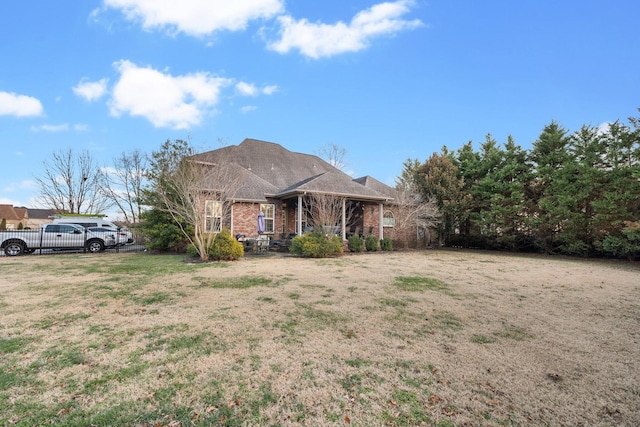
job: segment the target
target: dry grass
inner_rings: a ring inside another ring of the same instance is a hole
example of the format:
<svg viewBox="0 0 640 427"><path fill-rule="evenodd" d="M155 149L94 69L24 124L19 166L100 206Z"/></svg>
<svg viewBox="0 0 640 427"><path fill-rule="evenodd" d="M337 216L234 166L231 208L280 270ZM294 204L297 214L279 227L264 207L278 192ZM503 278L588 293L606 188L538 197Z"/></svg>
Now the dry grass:
<svg viewBox="0 0 640 427"><path fill-rule="evenodd" d="M442 425L640 425L640 270L637 265L475 252L427 251L365 254L318 260L278 257L248 258L235 263L187 264L182 258L133 254L71 255L0 258L0 425L334 425Z"/></svg>

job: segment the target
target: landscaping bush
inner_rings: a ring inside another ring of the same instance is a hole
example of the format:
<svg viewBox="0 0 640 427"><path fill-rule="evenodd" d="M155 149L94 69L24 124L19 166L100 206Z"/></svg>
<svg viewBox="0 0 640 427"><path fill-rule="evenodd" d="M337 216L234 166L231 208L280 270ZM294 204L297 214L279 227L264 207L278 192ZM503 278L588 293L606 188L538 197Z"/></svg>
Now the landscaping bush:
<svg viewBox="0 0 640 427"><path fill-rule="evenodd" d="M353 235L348 238L348 249L352 252L363 252L364 250L364 243L363 239L359 236L357 235Z"/></svg>
<svg viewBox="0 0 640 427"><path fill-rule="evenodd" d="M386 237L380 240L380 246L382 251L392 251L393 249L393 244L391 239L387 237Z"/></svg>
<svg viewBox="0 0 640 427"><path fill-rule="evenodd" d="M230 230L224 229L215 236L210 246L207 250L208 259L218 261L222 260L227 261L236 260L245 255L243 245L231 236ZM200 255L194 245L190 244L187 248L187 253L194 257L199 257Z"/></svg>
<svg viewBox="0 0 640 427"><path fill-rule="evenodd" d="M365 239L365 246L367 251L377 251L379 248L379 242L376 236L372 235L368 235Z"/></svg>
<svg viewBox="0 0 640 427"><path fill-rule="evenodd" d="M290 253L304 257L319 258L333 256L342 254L344 250L343 249L342 239L338 236L327 236L316 230L306 233L302 236L296 236L292 241L290 249Z"/></svg>
<svg viewBox="0 0 640 427"><path fill-rule="evenodd" d="M229 229L224 229L216 235L212 244L208 252L210 260L236 260L244 255L244 250L243 245L232 236Z"/></svg>

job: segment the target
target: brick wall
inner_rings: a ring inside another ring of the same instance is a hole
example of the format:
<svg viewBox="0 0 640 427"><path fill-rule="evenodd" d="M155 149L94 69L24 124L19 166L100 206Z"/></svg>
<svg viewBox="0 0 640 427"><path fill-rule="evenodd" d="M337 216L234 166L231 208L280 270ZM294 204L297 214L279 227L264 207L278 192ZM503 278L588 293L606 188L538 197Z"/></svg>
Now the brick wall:
<svg viewBox="0 0 640 427"><path fill-rule="evenodd" d="M365 237L370 234L379 237L379 208L378 204L372 203L363 203L363 210L362 214L363 218L363 234Z"/></svg>
<svg viewBox="0 0 640 427"><path fill-rule="evenodd" d="M383 227L383 237L392 238L394 248L400 248L415 247L421 244L417 239L416 229L415 226L409 226L403 227L395 226L393 227ZM363 214L364 236L371 234L381 239L379 235L379 205L371 203L364 204ZM388 206L383 206L383 211L391 210L397 216L396 210L392 207Z"/></svg>
<svg viewBox="0 0 640 427"><path fill-rule="evenodd" d="M233 205L233 221L232 234L243 234L248 237L257 237L257 218L260 208L260 203L244 203L240 202ZM295 233L296 225L295 205L291 203L284 209L280 200L269 200L266 202L275 205L274 233L266 233L276 239L280 239L283 234ZM423 247L428 244L423 235L418 241L415 227L383 227L383 237L392 238L394 248L402 248L419 246ZM363 203L362 214L362 231L364 236L371 234L379 238L379 203ZM394 211L393 207L383 206L384 210ZM283 216L287 217L283 223Z"/></svg>
<svg viewBox="0 0 640 427"><path fill-rule="evenodd" d="M257 237L257 218L260 211L260 203L251 203L239 202L233 204L233 223L232 232L234 235L239 234L243 234L247 237ZM275 238L279 238L282 230L282 205L280 200L267 200L266 204L275 204L274 221L274 233L264 233L267 235L275 236Z"/></svg>

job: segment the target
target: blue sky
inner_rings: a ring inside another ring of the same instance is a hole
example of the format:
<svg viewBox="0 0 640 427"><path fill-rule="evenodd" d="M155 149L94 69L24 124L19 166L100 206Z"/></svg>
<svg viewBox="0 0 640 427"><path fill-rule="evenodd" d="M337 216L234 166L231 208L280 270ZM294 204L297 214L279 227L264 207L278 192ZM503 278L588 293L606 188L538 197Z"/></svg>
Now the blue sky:
<svg viewBox="0 0 640 427"><path fill-rule="evenodd" d="M168 139L188 138L201 150L218 148L220 142L237 145L246 137L276 142L293 151L314 153L331 143L346 149L348 169L355 177L370 175L392 185L407 158L426 159L444 145L454 150L470 140L480 144L488 132L501 143L511 134L519 145L528 149L546 124L555 120L572 132L584 124L597 125L640 114L640 40L637 30L640 2L633 0L534 1L422 0L375 1L193 0L55 0L23 0L0 3L0 203L37 206L34 178L41 175L43 162L54 152L70 149L79 152L87 148L99 163L108 167L119 154L136 149L150 153Z"/></svg>

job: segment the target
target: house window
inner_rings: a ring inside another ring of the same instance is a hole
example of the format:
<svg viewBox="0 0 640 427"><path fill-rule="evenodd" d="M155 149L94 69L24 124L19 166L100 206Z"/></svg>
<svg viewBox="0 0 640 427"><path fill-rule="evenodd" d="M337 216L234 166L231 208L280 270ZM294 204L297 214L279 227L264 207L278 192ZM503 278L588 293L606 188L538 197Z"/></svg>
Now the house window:
<svg viewBox="0 0 640 427"><path fill-rule="evenodd" d="M385 211L383 215L383 226L386 227L394 227L396 222L395 219L393 212L389 211Z"/></svg>
<svg viewBox="0 0 640 427"><path fill-rule="evenodd" d="M264 214L265 226L265 233L273 233L275 229L274 225L275 221L275 204L260 204L260 211Z"/></svg>
<svg viewBox="0 0 640 427"><path fill-rule="evenodd" d="M213 200L205 200L205 230L208 232L216 233L221 231L222 227L222 202Z"/></svg>

